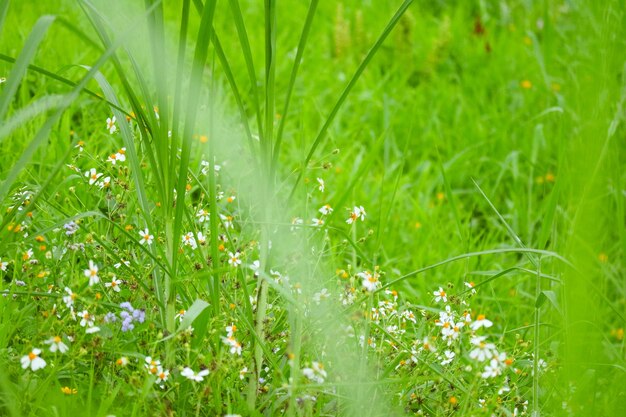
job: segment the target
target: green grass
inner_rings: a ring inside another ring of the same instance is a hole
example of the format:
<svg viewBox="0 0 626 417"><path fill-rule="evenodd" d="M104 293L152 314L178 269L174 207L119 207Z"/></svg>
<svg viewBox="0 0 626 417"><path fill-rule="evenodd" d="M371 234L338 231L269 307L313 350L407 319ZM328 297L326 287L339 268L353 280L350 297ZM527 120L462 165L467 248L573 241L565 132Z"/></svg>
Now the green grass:
<svg viewBox="0 0 626 417"><path fill-rule="evenodd" d="M185 0L178 2L93 0L30 2L0 0L0 137L0 307L0 414L10 416L142 416L289 415L569 416L620 415L626 372L623 330L626 325L624 128L626 9L619 1L410 1L276 2ZM432 293L442 286L458 326L461 313L486 316L494 326L470 331L470 320L448 344L437 320L445 310ZM470 357L473 335L483 335L504 356L496 362L498 376L482 377L487 364ZM89 334L66 306L67 286L76 294L74 315L87 309L100 331ZM129 332L121 330L125 301L146 314ZM36 347L47 364L40 370L23 369L19 361ZM110 186L90 185L84 174L92 168L110 179ZM54 352L43 342L57 335L70 347L66 353ZM101 282L92 286L82 271L97 263ZM185 367L209 372L198 382L185 378ZM351 210L362 205L368 214L347 225ZM125 147L126 161L113 164L106 159ZM363 285L364 275L380 279L372 292ZM225 338L231 324L242 354ZM155 238L151 245L139 242L146 227ZM121 281L120 293L103 285L115 277ZM115 134L106 129L106 118L117 117ZM169 370L168 380L159 385L156 375ZM190 232L198 247L182 244ZM317 210L327 203L334 211L324 215ZM66 234L69 222L76 222L77 232ZM201 223L198 211L205 210L209 218ZM144 365L148 355L161 365ZM446 350L456 355L446 365Z"/></svg>

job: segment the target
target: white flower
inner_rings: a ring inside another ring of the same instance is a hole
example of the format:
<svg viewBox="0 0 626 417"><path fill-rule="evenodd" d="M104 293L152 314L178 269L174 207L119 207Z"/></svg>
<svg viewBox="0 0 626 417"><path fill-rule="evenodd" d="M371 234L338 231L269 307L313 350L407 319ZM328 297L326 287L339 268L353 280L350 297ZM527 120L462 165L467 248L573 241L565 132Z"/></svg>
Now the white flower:
<svg viewBox="0 0 626 417"><path fill-rule="evenodd" d="M107 162L109 162L113 165L117 165L116 164L118 160L117 154L112 154L107 158Z"/></svg>
<svg viewBox="0 0 626 417"><path fill-rule="evenodd" d="M489 320L484 317L486 316L481 314L482 315L478 315L476 321L470 324L471 329L473 330L477 330L482 327L483 327L487 328L492 326L494 324Z"/></svg>
<svg viewBox="0 0 626 417"><path fill-rule="evenodd" d="M205 245L206 243L206 238L202 232L201 231L197 233L197 243L201 245Z"/></svg>
<svg viewBox="0 0 626 417"><path fill-rule="evenodd" d="M317 180L318 184L318 189L320 192L324 192L325 190L325 183L323 179L318 177Z"/></svg>
<svg viewBox="0 0 626 417"><path fill-rule="evenodd" d="M361 221L364 221L367 214L364 209L363 206L354 206L354 207L350 213L349 216L345 223L352 224L358 220L360 217Z"/></svg>
<svg viewBox="0 0 626 417"><path fill-rule="evenodd" d="M76 296L69 287L64 287L65 292L69 295L63 297L63 301L65 304L67 308L71 308L73 304L76 297Z"/></svg>
<svg viewBox="0 0 626 417"><path fill-rule="evenodd" d="M233 335L230 335L230 336L222 338L224 344L228 345L230 348L230 353L232 354L236 354L240 356L241 356L242 351L242 347L241 343L236 340Z"/></svg>
<svg viewBox="0 0 626 417"><path fill-rule="evenodd" d="M144 244L151 245L153 241L154 237L151 233L150 235L148 228L147 229L146 227L144 231L140 231L138 232L141 238L140 240L140 244Z"/></svg>
<svg viewBox="0 0 626 417"><path fill-rule="evenodd" d="M331 294L330 294L326 288L324 288L319 292L315 293L312 298L315 303L319 305L321 301L329 298Z"/></svg>
<svg viewBox="0 0 626 417"><path fill-rule="evenodd" d="M379 287L380 283L379 279L379 274L377 273L372 274L368 271L364 271L356 274L358 276L362 279L362 284L364 288L368 291L375 291Z"/></svg>
<svg viewBox="0 0 626 417"><path fill-rule="evenodd" d="M461 328L464 326L464 322L459 322L455 323L451 322L445 324L442 328L442 334L447 341L449 346L454 340L459 338Z"/></svg>
<svg viewBox="0 0 626 417"><path fill-rule="evenodd" d="M168 369L164 369L159 366L157 369L157 373L156 374L157 378L155 382L155 383L160 385L167 381L168 378L170 373Z"/></svg>
<svg viewBox="0 0 626 417"><path fill-rule="evenodd" d="M87 310L84 310L78 314L81 319L80 324L80 326L85 327L91 328L94 327L94 318L89 314ZM86 332L91 333L88 328ZM94 332L96 331L91 331Z"/></svg>
<svg viewBox="0 0 626 417"><path fill-rule="evenodd" d="M188 233L182 236L182 239L183 245L187 246L191 246L191 248L195 250L197 247L197 243L195 238L193 232L188 232Z"/></svg>
<svg viewBox="0 0 626 417"><path fill-rule="evenodd" d="M484 336L476 337L472 337L471 340L472 345L477 346L470 352L469 357L472 359L482 362L492 358L496 349L494 344L485 342L486 337Z"/></svg>
<svg viewBox="0 0 626 417"><path fill-rule="evenodd" d="M472 322L471 316L470 312L466 310L462 314L462 320L466 323L468 324Z"/></svg>
<svg viewBox="0 0 626 417"><path fill-rule="evenodd" d="M144 360L145 360L145 367L148 371L151 374L156 375L161 368L161 364L159 360L153 360L150 356L146 356Z"/></svg>
<svg viewBox="0 0 626 417"><path fill-rule="evenodd" d="M113 276L111 280L111 282L108 282L104 284L106 288L111 288L116 292L120 292L121 289L120 288L121 281L116 278L118 277L114 276Z"/></svg>
<svg viewBox="0 0 626 417"><path fill-rule="evenodd" d="M124 356L121 357L116 360L116 365L121 366L127 366L130 362L128 358Z"/></svg>
<svg viewBox="0 0 626 417"><path fill-rule="evenodd" d="M298 217L293 217L291 221L292 227L291 225L290 231L292 231L292 232L298 228L298 226L302 225L304 221L303 220L302 218Z"/></svg>
<svg viewBox="0 0 626 417"><path fill-rule="evenodd" d="M115 155L117 161L124 162L126 159L125 152L126 154L126 148L124 147L120 149L119 149Z"/></svg>
<svg viewBox="0 0 626 417"><path fill-rule="evenodd" d="M439 319L435 322L436 325L441 327L446 326L446 324L454 321L455 317L455 312L451 311L450 305L446 305L445 307L445 311L440 311L439 315Z"/></svg>
<svg viewBox="0 0 626 417"><path fill-rule="evenodd" d="M323 225L324 223L325 222L321 219L316 218L312 218L312 225L315 226L319 227Z"/></svg>
<svg viewBox="0 0 626 417"><path fill-rule="evenodd" d="M122 260L122 262L119 262L113 265L117 269L119 269L123 263L126 267L128 267L130 266L130 262L128 261Z"/></svg>
<svg viewBox="0 0 626 417"><path fill-rule="evenodd" d="M238 267L242 262L240 258L239 259L240 254L239 252L235 252L234 254L231 252L229 252L229 257L228 261L229 265L236 267Z"/></svg>
<svg viewBox="0 0 626 417"><path fill-rule="evenodd" d="M444 366L452 362L455 356L456 356L455 352L449 350L445 350L447 351L444 351L444 356L439 358L444 360L441 361L441 365L445 365Z"/></svg>
<svg viewBox="0 0 626 417"><path fill-rule="evenodd" d="M325 215L329 215L333 211L332 207L328 204L323 205L318 211L322 214Z"/></svg>
<svg viewBox="0 0 626 417"><path fill-rule="evenodd" d="M491 359L490 364L485 367L484 372L480 373L483 378L487 378L496 377L500 375L502 371L500 364L497 359Z"/></svg>
<svg viewBox="0 0 626 417"><path fill-rule="evenodd" d="M322 364L314 361L311 366L311 368L304 368L302 371L304 376L310 380L320 384L324 382L325 378L327 377L327 373L324 369Z"/></svg>
<svg viewBox="0 0 626 417"><path fill-rule="evenodd" d="M224 216L226 215L219 214L219 216L222 221L223 225L225 229L233 228L233 217L229 215L230 216Z"/></svg>
<svg viewBox="0 0 626 417"><path fill-rule="evenodd" d="M28 249L27 252L24 253L22 257L23 260L26 261L30 260L34 255L34 253L32 249Z"/></svg>
<svg viewBox="0 0 626 417"><path fill-rule="evenodd" d="M443 302L447 302L447 295L445 291L440 286L438 291L434 291L433 294L435 297L435 302L438 302L443 300Z"/></svg>
<svg viewBox="0 0 626 417"><path fill-rule="evenodd" d="M186 367L181 371L181 375L185 377L190 380L198 382L203 381L205 376L209 374L209 370L207 369L202 370L197 373L192 370L191 368L187 367Z"/></svg>
<svg viewBox="0 0 626 417"><path fill-rule="evenodd" d="M100 280L99 276L98 275L98 268L96 264L95 265L91 259L89 262L89 269L84 270L84 275L89 278L89 285L91 286L99 282Z"/></svg>
<svg viewBox="0 0 626 417"><path fill-rule="evenodd" d="M248 266L253 272L255 277L258 277L260 269L260 262L259 260L255 260Z"/></svg>
<svg viewBox="0 0 626 417"><path fill-rule="evenodd" d="M97 182L97 184L100 189L109 188L111 184L111 177L107 176L101 181Z"/></svg>
<svg viewBox="0 0 626 417"><path fill-rule="evenodd" d="M85 177L89 179L89 185L93 185L103 174L102 173L98 173L95 168L91 168L90 170L85 172Z"/></svg>
<svg viewBox="0 0 626 417"><path fill-rule="evenodd" d="M464 282L464 284L467 288L471 289L471 293L474 294L476 294L475 284L472 282Z"/></svg>
<svg viewBox="0 0 626 417"><path fill-rule="evenodd" d="M436 348L431 344L429 336L425 336L420 342L418 339L417 343L421 344L420 351L423 351L436 352Z"/></svg>
<svg viewBox="0 0 626 417"><path fill-rule="evenodd" d="M42 369L46 366L46 361L39 357L41 350L35 347L29 354L22 357L21 360L21 364L23 369L30 367L32 371L36 371Z"/></svg>
<svg viewBox="0 0 626 417"><path fill-rule="evenodd" d="M107 118L106 122L107 124L107 129L108 129L110 134L112 134L116 132L117 130L117 128L115 124L116 122L116 117L115 115L111 118Z"/></svg>
<svg viewBox="0 0 626 417"><path fill-rule="evenodd" d="M8 262L2 262L0 257L0 270L4 272L7 270Z"/></svg>
<svg viewBox="0 0 626 417"><path fill-rule="evenodd" d="M232 337L237 330L237 329L236 325L232 324L231 325L226 327L225 329L227 333L227 337Z"/></svg>
<svg viewBox="0 0 626 417"><path fill-rule="evenodd" d="M240 380L243 380L248 371L248 369L246 366L239 371L239 376Z"/></svg>
<svg viewBox="0 0 626 417"><path fill-rule="evenodd" d="M198 220L201 223L205 222L210 220L210 212L204 209L200 209L197 214Z"/></svg>
<svg viewBox="0 0 626 417"><path fill-rule="evenodd" d="M414 313L410 310L405 310L400 313L400 317L401 317L404 324L407 320L413 322L415 325L416 323L416 318Z"/></svg>
<svg viewBox="0 0 626 417"><path fill-rule="evenodd" d="M63 343L62 339L58 336L55 336L50 338L43 343L45 343L50 345L50 351L52 352L56 352L57 350L61 353L65 353L69 350L68 346Z"/></svg>

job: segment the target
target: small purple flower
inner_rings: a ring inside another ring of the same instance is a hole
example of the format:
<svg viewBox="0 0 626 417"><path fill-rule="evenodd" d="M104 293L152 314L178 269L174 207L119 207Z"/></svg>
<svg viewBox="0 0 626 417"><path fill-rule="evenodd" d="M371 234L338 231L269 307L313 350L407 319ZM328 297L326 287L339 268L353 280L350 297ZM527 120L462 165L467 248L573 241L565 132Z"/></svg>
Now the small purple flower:
<svg viewBox="0 0 626 417"><path fill-rule="evenodd" d="M122 329L121 327L122 332L124 332L135 329L134 328L134 326L132 323L132 319L133 318L129 317L125 319L124 319L122 323Z"/></svg>
<svg viewBox="0 0 626 417"><path fill-rule="evenodd" d="M130 302L124 302L120 304L120 307L131 312L134 310Z"/></svg>
<svg viewBox="0 0 626 417"><path fill-rule="evenodd" d="M104 322L107 323L112 323L117 321L117 318L115 314L111 312L109 312L105 315L104 320Z"/></svg>
<svg viewBox="0 0 626 417"><path fill-rule="evenodd" d="M64 226L63 226L66 231L66 235L69 236L73 235L78 229L79 228L77 224L73 221L69 221L71 222L64 224Z"/></svg>
<svg viewBox="0 0 626 417"><path fill-rule="evenodd" d="M134 325L133 322L137 322L142 323L145 321L145 313L143 310L135 309L132 306L130 302L124 302L119 305L124 310L119 313L119 315L122 320L122 326L121 330L124 332L129 331L134 329Z"/></svg>
<svg viewBox="0 0 626 417"><path fill-rule="evenodd" d="M134 310L132 314L134 320L140 322L138 323L143 323L145 319L145 312L142 310L136 309L138 310Z"/></svg>

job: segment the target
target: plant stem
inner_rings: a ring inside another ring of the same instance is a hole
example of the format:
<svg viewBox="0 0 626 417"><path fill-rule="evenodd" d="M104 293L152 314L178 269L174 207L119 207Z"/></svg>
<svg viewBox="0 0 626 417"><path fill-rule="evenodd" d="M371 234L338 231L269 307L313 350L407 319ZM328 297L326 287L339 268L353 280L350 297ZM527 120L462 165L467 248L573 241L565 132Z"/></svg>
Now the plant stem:
<svg viewBox="0 0 626 417"><path fill-rule="evenodd" d="M539 404L539 335L540 313L540 306L537 302L535 306L534 330L533 361L533 410L532 417L540 417ZM538 257L537 264L537 272L536 287L535 300L539 300L541 293L541 257Z"/></svg>

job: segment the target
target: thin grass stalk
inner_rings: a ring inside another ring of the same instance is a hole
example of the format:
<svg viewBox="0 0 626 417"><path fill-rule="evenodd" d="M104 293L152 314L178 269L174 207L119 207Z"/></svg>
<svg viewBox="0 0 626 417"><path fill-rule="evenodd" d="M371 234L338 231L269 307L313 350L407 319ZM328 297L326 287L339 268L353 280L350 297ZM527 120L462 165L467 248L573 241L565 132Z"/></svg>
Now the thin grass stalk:
<svg viewBox="0 0 626 417"><path fill-rule="evenodd" d="M263 169L262 184L265 196L273 196L273 184L270 179L273 132L275 77L275 54L276 42L275 35L276 19L275 0L265 0L265 127L265 134L261 141L261 165ZM265 344L265 335L264 328L267 312L268 284L267 280L263 279L259 281L256 315L255 320L255 331L260 338L254 345L254 381L251 374L248 395L248 405L252 410L256 403L258 388L258 382L263 363L263 344ZM263 204L262 208L261 247L261 268L265 274L269 270L269 256L270 226L271 214L269 204Z"/></svg>
<svg viewBox="0 0 626 417"><path fill-rule="evenodd" d="M204 69L208 54L209 44L213 36L212 31L212 24L216 5L216 1L207 1L204 7L196 44L191 75L185 122L182 140L181 156L178 168L177 197L173 224L170 216L166 221L166 228L172 264L173 279L166 283L167 317L167 327L168 333L173 333L175 329L176 299L176 288L175 280L177 272L177 262L179 239L181 235L183 215L185 208L185 199L188 167L190 162L191 140L195 125ZM170 351L168 361L174 361L173 356ZM169 346L175 341L171 340Z"/></svg>
<svg viewBox="0 0 626 417"><path fill-rule="evenodd" d="M532 380L533 394L532 417L540 417L539 388L539 363L540 313L541 304L539 302L541 294L541 257L538 257L536 266L537 272L537 277L535 283L535 302L533 338L533 378Z"/></svg>
<svg viewBox="0 0 626 417"><path fill-rule="evenodd" d="M218 35L214 33L213 43L217 57L223 70L229 84L239 111L241 120L244 130L251 155L257 155L259 152L258 148L253 139L249 123L244 104L233 74L219 39ZM260 162L257 158L253 158L252 160L259 172Z"/></svg>
<svg viewBox="0 0 626 417"><path fill-rule="evenodd" d="M262 140L264 151L263 157L267 172L269 175L272 156L275 110L275 73L276 65L275 61L276 45L276 9L275 0L265 0L265 136ZM268 175L268 181L271 180Z"/></svg>
<svg viewBox="0 0 626 417"><path fill-rule="evenodd" d="M177 149L180 123L182 110L182 99L183 81L184 69L186 50L190 4L189 0L183 0L182 12L179 35L178 52L176 74L175 78L174 97L172 123L172 136L171 145L172 149ZM170 166L175 166L176 153L171 151Z"/></svg>
<svg viewBox="0 0 626 417"><path fill-rule="evenodd" d="M28 66L28 70L36 72L56 81L64 84L70 87L76 87L77 83L73 81L58 75L36 65L30 64ZM110 106L111 106L122 112L126 117L131 115L124 109L113 104L102 97L95 92L85 87L81 92L87 94L95 99L103 102ZM11 64L15 64L16 58L0 53L0 60L7 62Z"/></svg>
<svg viewBox="0 0 626 417"><path fill-rule="evenodd" d="M49 189L53 180L61 169L65 166L65 162L79 139L75 138L71 143L66 152L54 166L52 170L46 179L40 187L38 192L34 194L30 200L30 204L35 205L38 201L44 191ZM20 225L27 215L27 210L11 210L6 213L0 226L0 248L4 247L5 240L4 236L8 231L7 225L13 222Z"/></svg>
<svg viewBox="0 0 626 417"><path fill-rule="evenodd" d="M43 125L28 146L11 170L0 187L0 201L4 199L8 191L19 174L30 161L41 144L48 136L48 134L52 127L60 118L67 108L72 104L86 84L96 75L100 67L113 55L115 50L121 45L121 40L110 45L105 52L89 70L85 76L77 83L75 88L69 93L66 96L55 113L46 120ZM21 61L20 65L27 65L28 62ZM0 98L5 99L8 97L3 95ZM20 61L18 57L16 64Z"/></svg>
<svg viewBox="0 0 626 417"><path fill-rule="evenodd" d="M367 67L402 16L413 1L414 0L405 0L388 23L383 31L363 60L346 86L325 121L314 141L308 153L303 162L303 170L300 171L293 185L288 199L291 200L308 164L317 148L326 137L328 130L348 96L364 71Z"/></svg>
<svg viewBox="0 0 626 417"><path fill-rule="evenodd" d="M257 129L261 143L263 142L264 132L263 118L260 106L259 95L257 84L257 77L248 36L238 0L229 0L229 4L232 12L240 43L245 61L249 79L251 86L251 94L257 122Z"/></svg>
<svg viewBox="0 0 626 417"><path fill-rule="evenodd" d="M291 352L288 353L292 355L290 363L290 380L291 382L288 389L289 395L289 405L287 411L288 417L294 416L295 410L296 410L299 380L300 374L300 357L302 333L301 318L299 312L294 309L290 309L288 314L290 315L291 319L290 327L291 329Z"/></svg>
<svg viewBox="0 0 626 417"><path fill-rule="evenodd" d="M150 123L154 118L152 113L152 119L148 116L144 110L132 84L129 80L125 70L116 54L114 52L111 56L111 61L119 77L128 99L135 114L135 120L140 131L140 137L144 139L142 142L145 147L145 153L150 161L151 171L155 178L158 185L156 188L162 202L167 202L166 190L163 185L164 183L163 170L160 163L158 152L148 138L152 136L152 132L150 128ZM79 4L92 25L104 46L107 47L112 44L97 10L86 0ZM129 58L135 72L140 89L145 95L149 95L139 67L129 52L128 54ZM144 98L149 101L149 96ZM89 7L90 12L86 9Z"/></svg>
<svg viewBox="0 0 626 417"><path fill-rule="evenodd" d="M514 253L533 254L556 258L568 266L574 268L574 266L565 258L555 252L537 249L521 248L502 248L483 251L473 252L463 254L452 257L439 262L419 269L406 274L382 286L373 292L375 293L383 291L388 288L395 286L398 283L412 277L423 273L427 271L449 263L468 258L495 254Z"/></svg>
<svg viewBox="0 0 626 417"><path fill-rule="evenodd" d="M319 1L320 0L311 0L301 35L299 41L295 58L288 85L284 104L276 136L274 149L272 159L272 171L269 179L273 182L276 174L276 169L280 152L285 125L289 110L293 91L304 51Z"/></svg>
<svg viewBox="0 0 626 417"><path fill-rule="evenodd" d="M47 15L38 19L25 42L15 63L0 94L0 120L3 120L8 110L10 104L28 68L28 65L32 60L48 30L55 20L55 16Z"/></svg>
<svg viewBox="0 0 626 417"><path fill-rule="evenodd" d="M208 145L209 163L209 197L210 205L209 209L210 215L209 221L210 225L211 255L212 264L211 273L211 279L209 286L211 293L214 315L218 316L220 312L220 278L218 272L218 262L219 258L218 247L218 227L219 215L217 203L217 194L215 164L216 164L214 131L215 127L214 122L214 102L211 98L209 101L209 141ZM214 96L216 89L215 84L216 80L213 76L210 91L210 97ZM215 65L215 57L213 57L213 70ZM217 346L221 346L218 339Z"/></svg>
<svg viewBox="0 0 626 417"><path fill-rule="evenodd" d="M176 147L171 145L168 132L169 130L169 118L168 89L166 88L168 82L164 63L168 61L165 52L165 46L163 20L163 6L161 0L145 0L146 8L150 7L154 5L154 11L148 17L148 25L153 71L155 79L156 89L157 109L148 109L148 113L154 117L153 131L153 135L164 159L165 179L164 187L167 193L171 193L172 185L174 183L175 175L172 153L174 156ZM155 114L158 110L158 121ZM172 142L177 137L173 135ZM171 207L169 204L167 208L169 211Z"/></svg>
<svg viewBox="0 0 626 417"><path fill-rule="evenodd" d="M9 4L9 0L1 0L0 3L0 32L1 34L3 28L6 17L8 12Z"/></svg>
<svg viewBox="0 0 626 417"><path fill-rule="evenodd" d="M136 121L141 133L141 137L147 139L143 141L146 148L146 153L150 160L153 175L160 180L161 187L156 188L160 192L162 201L167 201L166 192L163 182L164 175L163 170L159 168L159 157L154 152L159 150L158 146L153 147L148 138L150 133L155 133L155 129L148 130L155 125L154 113L150 111L146 114L141 107L132 87L117 56L114 53L111 59L134 109L136 113ZM141 178L141 169L138 157L135 154L133 135L124 117L113 110L119 120L120 129L127 145L130 161L136 173L135 177L136 189L139 194L142 205L142 211L148 227L153 229L148 210L144 184ZM154 269L152 273L153 283L158 303L161 307L159 313L162 327L167 328L167 314L163 307L166 303L166 289L172 273L170 261L167 270ZM83 8L104 44L108 46L111 42L103 26L99 13L89 2L85 2L92 11L91 15ZM129 57L137 75L141 91L147 96L147 86L132 55L128 52ZM117 103L114 92L103 77L99 82L105 94ZM146 11L147 18L158 3L149 7Z"/></svg>

